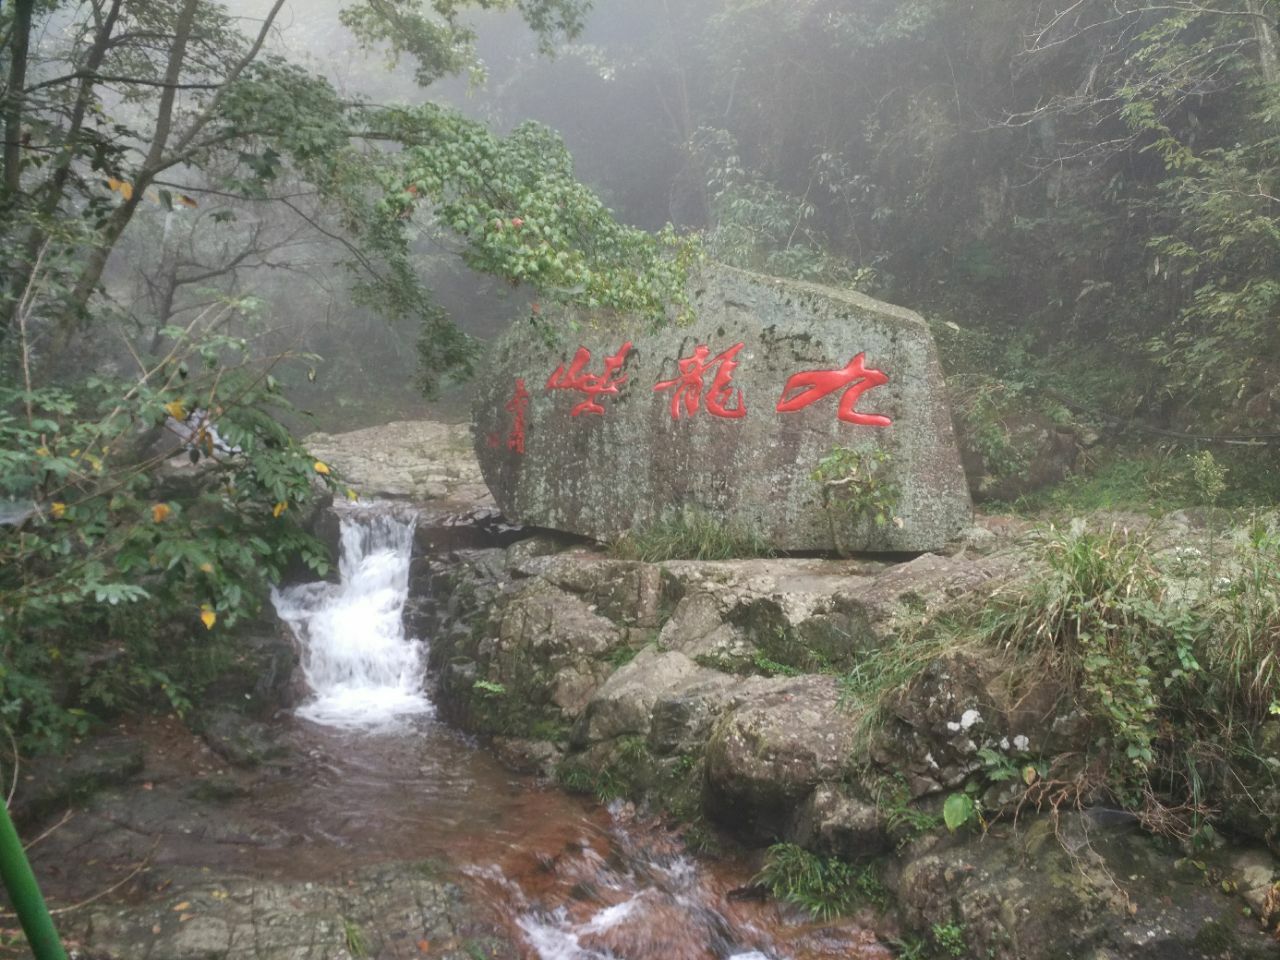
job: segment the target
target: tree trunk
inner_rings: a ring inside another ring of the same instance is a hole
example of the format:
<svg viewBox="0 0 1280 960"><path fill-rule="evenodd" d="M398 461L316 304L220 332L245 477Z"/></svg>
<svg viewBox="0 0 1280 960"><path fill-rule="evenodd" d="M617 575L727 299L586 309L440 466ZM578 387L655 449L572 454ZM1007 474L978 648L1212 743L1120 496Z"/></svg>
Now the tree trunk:
<svg viewBox="0 0 1280 960"><path fill-rule="evenodd" d="M21 161L21 145L24 92L26 84L29 44L35 0L14 0L13 27L9 45L10 56L7 94L4 105L4 127L3 180L5 199L12 203L20 189Z"/></svg>
<svg viewBox="0 0 1280 960"><path fill-rule="evenodd" d="M95 32L94 40L80 69L84 73L51 174L38 190L38 216L27 232L24 257L13 256L10 263L9 300L0 299L0 342L4 339L10 325L14 306L29 283L37 254L49 237L42 226L43 222L55 216L62 201L79 145L85 117L93 100L93 91L96 85L94 77L102 65L119 16L123 0L112 0L111 6Z"/></svg>
<svg viewBox="0 0 1280 960"><path fill-rule="evenodd" d="M1266 0L1246 0L1247 11L1253 15L1254 29L1259 51L1259 63L1264 81L1269 84L1275 83L1280 75L1280 55L1278 55L1276 37L1266 10Z"/></svg>
<svg viewBox="0 0 1280 960"><path fill-rule="evenodd" d="M61 327L57 339L60 345L65 345L73 327L78 321L100 281L111 253L131 219L141 198L161 169L172 128L177 89L191 36L199 0L186 0L176 23L166 65L165 84L160 98L154 134L143 163L134 179L131 196L115 210L101 234L100 241L90 251L72 294L72 310Z"/></svg>

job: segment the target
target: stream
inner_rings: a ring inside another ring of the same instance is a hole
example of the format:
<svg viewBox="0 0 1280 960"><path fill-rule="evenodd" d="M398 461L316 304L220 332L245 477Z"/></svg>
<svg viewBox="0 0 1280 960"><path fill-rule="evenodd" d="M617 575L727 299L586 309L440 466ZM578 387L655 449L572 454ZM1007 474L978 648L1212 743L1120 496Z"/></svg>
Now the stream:
<svg viewBox="0 0 1280 960"><path fill-rule="evenodd" d="M61 845L81 835L101 847L99 824L155 838L145 853L154 868L244 875L291 883L329 882L363 868L395 863L441 861L525 960L806 960L891 957L872 932L853 921L817 925L749 892L753 868L739 858L698 859L668 827L621 802L607 808L505 769L475 742L435 719L427 690L425 639L406 636L403 609L408 595L413 521L376 505L343 512L339 582L296 585L274 593L275 609L298 637L310 695L283 723L283 741L292 759L277 772L218 798L216 806L192 803L192 781L216 782L229 771L175 720L149 722L148 782L136 793L64 828ZM85 895L105 883L91 871L63 870L49 850L44 870L64 899ZM122 872L144 847L120 851L114 869ZM105 850L92 863L111 864Z"/></svg>
<svg viewBox="0 0 1280 960"><path fill-rule="evenodd" d="M759 960L797 956L847 956L868 938L863 930L808 930L804 924L779 937L777 910L730 896L751 881L740 865L698 863L662 826L637 817L631 805L615 803L606 811L506 773L486 754L434 720L424 689L425 641L406 636L402 614L408 591L413 522L373 506L345 514L341 531L341 583L294 586L274 595L275 608L299 638L312 697L296 712L308 725L313 750L327 758L317 787L282 800L333 842L360 852L360 858L440 854L455 862L513 931L529 956L545 960L674 960L700 958Z"/></svg>

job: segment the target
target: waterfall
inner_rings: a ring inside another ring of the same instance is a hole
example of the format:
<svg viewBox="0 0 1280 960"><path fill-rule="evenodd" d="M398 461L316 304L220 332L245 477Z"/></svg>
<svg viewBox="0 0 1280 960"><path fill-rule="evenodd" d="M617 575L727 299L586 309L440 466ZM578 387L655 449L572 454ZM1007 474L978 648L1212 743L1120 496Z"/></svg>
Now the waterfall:
<svg viewBox="0 0 1280 960"><path fill-rule="evenodd" d="M298 711L298 715L322 725L361 728L385 726L410 715L430 713L432 708L423 688L423 643L405 636L402 612L407 598L414 521L373 507L345 511L341 520L340 582L303 584L272 592L277 614L291 627L301 646L303 670L313 695Z"/></svg>

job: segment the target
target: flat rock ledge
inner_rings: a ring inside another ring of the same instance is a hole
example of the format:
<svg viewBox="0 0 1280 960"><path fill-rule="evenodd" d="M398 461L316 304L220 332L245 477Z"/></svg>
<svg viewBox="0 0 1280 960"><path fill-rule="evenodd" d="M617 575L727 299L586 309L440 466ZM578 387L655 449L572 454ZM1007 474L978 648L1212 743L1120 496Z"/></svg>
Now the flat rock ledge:
<svg viewBox="0 0 1280 960"><path fill-rule="evenodd" d="M92 943L92 953L75 955L100 960L348 960L361 957L407 960L428 955L446 960L469 960L475 956L514 957L512 945L489 937L467 937L468 912L458 887L439 878L430 863L391 865L365 870L327 882L285 883L198 871L171 873L168 896L141 907L97 906L62 928L69 942Z"/></svg>
<svg viewBox="0 0 1280 960"><path fill-rule="evenodd" d="M450 424L434 421L416 420L397 422L339 434L313 433L302 442L313 455L336 469L362 497L452 502L490 508L493 503L471 447L471 427L467 424Z"/></svg>

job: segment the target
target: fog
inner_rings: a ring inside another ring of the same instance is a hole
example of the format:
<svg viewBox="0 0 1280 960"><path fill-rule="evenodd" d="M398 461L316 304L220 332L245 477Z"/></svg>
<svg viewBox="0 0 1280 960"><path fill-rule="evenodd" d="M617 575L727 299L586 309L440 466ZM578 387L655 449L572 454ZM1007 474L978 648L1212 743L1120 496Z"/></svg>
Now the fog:
<svg viewBox="0 0 1280 960"><path fill-rule="evenodd" d="M937 0L686 0L600 0L585 11L580 34L535 33L519 10L461 9L457 25L474 35L474 48L428 85L418 82L415 51L357 38L340 17L346 0L288 1L272 22L263 51L325 78L343 100L377 105L439 103L503 135L532 120L563 136L578 175L626 225L696 234L710 257L763 272L847 286L920 310L934 322L960 390L959 414L1006 416L1021 397L1045 415L1130 419L1161 428L1262 430L1271 416L1279 360L1274 332L1272 147L1255 120L1268 114L1276 68L1272 24L1175 3L1166 7L1082 1L1067 10L982 0L963 9ZM154 330L209 303L214 290L255 298L234 322L270 349L316 353L312 380L289 379L294 395L331 428L430 411L415 385L416 318L389 318L352 297L348 224L334 202L287 164L272 173L272 194L297 190L291 206L254 200L233 183L231 155L171 168L168 180L209 191L191 208L141 204L104 277L108 298L157 347ZM490 338L540 296L534 284L480 274L463 266L459 241L420 207L406 233L419 276L448 317L469 335ZM144 133L156 101L137 88L106 84L102 103ZM84 10L70 3L56 10L39 33L39 50L61 60ZM251 38L274 5L264 0L215 3ZM1045 396L1073 392L1087 380L1090 394L1077 410ZM449 416L465 415L465 389L449 383ZM1125 378L1097 375L1120 359ZM360 149L393 152L400 148L383 140ZM556 12L579 4L523 4ZM174 291L162 279L184 276Z"/></svg>

